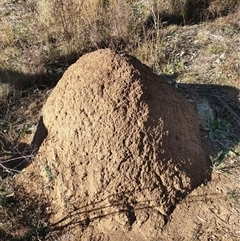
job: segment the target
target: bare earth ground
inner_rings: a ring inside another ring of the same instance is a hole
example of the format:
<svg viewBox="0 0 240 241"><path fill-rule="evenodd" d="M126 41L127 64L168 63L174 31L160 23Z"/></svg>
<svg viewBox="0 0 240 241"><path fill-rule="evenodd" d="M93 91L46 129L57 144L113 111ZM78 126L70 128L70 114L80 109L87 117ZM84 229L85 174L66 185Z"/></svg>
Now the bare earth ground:
<svg viewBox="0 0 240 241"><path fill-rule="evenodd" d="M171 216L168 224L167 224L163 233L163 240L239 240L239 225L240 221L239 208L239 197L234 197L235 193L239 193L239 186L235 190L234 184L239 182L239 176L233 173L229 174L217 173L213 172L211 181L205 186L200 187L195 190L182 202L178 205ZM234 206L232 202L238 202Z"/></svg>
<svg viewBox="0 0 240 241"><path fill-rule="evenodd" d="M178 84L172 83L186 98L197 107L206 100L214 111L214 115L223 118L226 113L233 114L235 117L233 122L235 134L239 135L239 94L240 82L238 73L239 69L239 31L237 26L239 22L239 12L234 15L218 19L214 22L178 28L173 26L167 39L166 44L169 53L178 56L173 64L166 64L165 74L171 74L182 69L177 79ZM194 190L178 204L172 213L163 223L167 223L162 227L156 222L152 229L159 232L158 240L240 240L240 164L240 148L238 143L227 136L219 140L215 132L217 128L210 130L214 137L212 141L214 147L210 147L207 153L213 155L211 180ZM48 233L42 240L79 240L73 230L72 225L58 230L48 222L48 206L44 206L45 217L39 214L38 221ZM10 217L7 223L1 223L0 239L5 240L14 240L14 238L24 236L31 228L26 228L21 222L21 208L18 206L18 216ZM83 240L150 240L146 234L153 230L147 230L144 237L135 233L131 234L127 231L113 237L108 238L101 234L97 235L90 231L84 236ZM225 95L214 92L199 94L199 82L207 86L211 84L232 86L231 90L225 90ZM33 105L24 104L21 100L12 115L25 116L33 110L38 112L41 107L36 101L32 101ZM32 211L38 210L44 200L36 204L34 196L22 202L22 213L24 213L24 202L28 206L32 202ZM228 153L224 153L226 157L223 162L215 156L220 152L219 147L226 147ZM202 130L202 137L209 147L209 130ZM6 218L6 212L1 208L1 217ZM37 119L30 121L30 126L36 125ZM150 66L156 65L149 59L146 63ZM91 226L86 218L85 224L91 231ZM179 44L183 45L178 50L173 47ZM212 112L206 106L209 116ZM173 82L171 78L166 77L167 81ZM230 148L226 146L230 138ZM32 216L30 210L28 215ZM25 197L23 193L23 201Z"/></svg>

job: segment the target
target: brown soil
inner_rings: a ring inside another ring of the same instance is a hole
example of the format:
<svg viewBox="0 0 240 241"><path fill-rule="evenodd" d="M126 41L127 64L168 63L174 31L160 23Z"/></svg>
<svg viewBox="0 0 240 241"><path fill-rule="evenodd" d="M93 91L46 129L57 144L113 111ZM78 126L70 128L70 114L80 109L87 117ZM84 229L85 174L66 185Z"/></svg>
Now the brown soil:
<svg viewBox="0 0 240 241"><path fill-rule="evenodd" d="M213 173L211 182L209 182L206 186L202 186L196 189L181 202L176 208L172 214L169 221L165 227L161 237L164 240L200 240L204 241L211 240L240 240L240 214L239 209L240 207L238 199L239 187L233 191L233 186L240 181L239 175L218 173Z"/></svg>
<svg viewBox="0 0 240 241"><path fill-rule="evenodd" d="M35 161L18 176L16 183L28 193L48 203L48 211L51 215L50 224L54 231L61 229L61 240L195 240L196 232L198 240L214 240L214 237L209 237L199 231L203 226L207 231L210 223L217 220L217 211L208 207L204 208L205 202L211 202L222 190L213 191L217 184L213 182L195 190L187 196L191 191L205 182L209 176L208 166L200 138L198 117L193 106L167 83L152 73L150 69L132 57L120 55L108 49L85 55L69 68L52 92L43 109L37 132L32 143L40 147ZM239 220L234 217L231 231L237 233L236 224Z"/></svg>

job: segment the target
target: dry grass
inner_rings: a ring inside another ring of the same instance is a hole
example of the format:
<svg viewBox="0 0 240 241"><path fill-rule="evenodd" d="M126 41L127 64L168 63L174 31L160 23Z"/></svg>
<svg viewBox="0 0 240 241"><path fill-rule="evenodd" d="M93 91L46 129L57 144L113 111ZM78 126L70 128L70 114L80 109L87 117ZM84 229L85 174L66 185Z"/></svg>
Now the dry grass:
<svg viewBox="0 0 240 241"><path fill-rule="evenodd" d="M168 37L174 37L174 30L168 29L162 29L163 25L162 19L170 23L175 19L178 19L177 24L184 24L192 21L192 16L187 16L195 7L199 12L203 11L206 16L224 15L234 8L238 1L236 0L230 0L219 3L219 0L212 0L210 5L207 0L199 1L192 1L184 0L180 1L170 0L166 1L142 0L129 1L123 0L119 1L113 0L93 0L89 1L83 0L71 0L66 2L61 0L50 1L45 0L41 1L26 1L17 3L13 1L7 4L2 4L4 11L1 12L1 35L0 42L2 50L0 56L0 69L6 69L34 75L53 75L58 72L62 73L68 65L75 61L81 55L92 50L104 47L108 47L116 49L120 51L126 51L139 57L142 61L150 64L159 72L166 68L168 72L169 66L159 69L156 65L160 65L165 60L168 64L174 62L180 62L169 53L165 53L167 48L172 48L175 56L180 47L177 43L170 40L176 46L168 46ZM236 24L235 29L232 25L232 31L238 31L239 26ZM182 38L178 41L182 42Z"/></svg>
<svg viewBox="0 0 240 241"><path fill-rule="evenodd" d="M42 91L42 86L52 87L57 81L66 68L80 56L95 49L108 47L134 55L153 69L155 73L167 75L173 82L188 84L211 84L228 85L240 89L240 49L239 45L240 31L240 7L239 0L214 0L210 1L169 0L165 1L147 0L71 0L67 1L59 0L27 1L2 1L0 7L0 138L6 139L9 143L7 151L14 155L13 148L28 132L37 122L38 113L47 95L46 90ZM0 193L0 237L4 235L8 240L15 239L11 234L11 230L23 217L17 217L17 213L13 206L16 200L20 206L24 204L24 214L26 219L28 212L28 208L25 200L12 195L13 191L10 186L10 182L1 180ZM239 146L235 142L236 146L232 146L221 160L214 160L213 166L215 171L226 173L233 172L235 176L240 174L234 166L239 166ZM40 240L40 233L46 227L36 225L43 217L31 211L32 223L18 229L28 228L24 232L33 237ZM239 207L239 192L234 192L234 187L229 194L233 206ZM29 205L30 210L38 204ZM0 153L3 146L0 141ZM196 9L195 3L200 4ZM198 13L191 11L197 9ZM25 240L20 238L16 240Z"/></svg>

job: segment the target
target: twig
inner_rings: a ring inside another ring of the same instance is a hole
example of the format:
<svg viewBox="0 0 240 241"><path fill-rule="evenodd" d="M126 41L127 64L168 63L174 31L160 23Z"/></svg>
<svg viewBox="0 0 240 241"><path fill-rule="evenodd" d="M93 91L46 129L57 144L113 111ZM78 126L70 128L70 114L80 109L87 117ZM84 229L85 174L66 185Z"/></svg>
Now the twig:
<svg viewBox="0 0 240 241"><path fill-rule="evenodd" d="M226 221L225 221L217 215L214 211L209 208L210 212L223 223L226 224L227 224Z"/></svg>
<svg viewBox="0 0 240 241"><path fill-rule="evenodd" d="M19 173L20 171L14 169L8 168L3 165L0 163L0 166L5 172L10 173L15 172Z"/></svg>
<svg viewBox="0 0 240 241"><path fill-rule="evenodd" d="M29 159L34 157L34 156L32 153L31 155L23 156L18 157L9 159L4 161L1 161L1 165L3 163L5 163L10 162L16 160L25 159ZM1 157L0 159L1 160Z"/></svg>

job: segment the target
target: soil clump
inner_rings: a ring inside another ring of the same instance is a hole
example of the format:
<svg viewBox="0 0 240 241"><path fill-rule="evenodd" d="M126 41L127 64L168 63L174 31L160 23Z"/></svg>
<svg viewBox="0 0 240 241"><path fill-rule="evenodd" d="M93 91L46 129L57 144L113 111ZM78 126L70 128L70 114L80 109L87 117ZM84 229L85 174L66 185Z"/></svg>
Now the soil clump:
<svg viewBox="0 0 240 241"><path fill-rule="evenodd" d="M67 70L50 95L42 110L42 116L32 144L39 147L38 153L34 161L18 176L17 183L26 190L29 194L33 193L49 203L48 211L51 212L51 227L60 227L71 232L70 240L156 240L159 236L170 215L179 202L189 193L200 185L206 180L208 167L199 134L199 119L193 106L170 85L154 74L149 68L133 57L119 54L109 49L102 49L83 56Z"/></svg>

